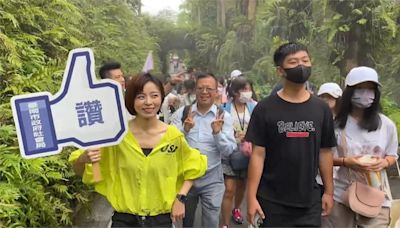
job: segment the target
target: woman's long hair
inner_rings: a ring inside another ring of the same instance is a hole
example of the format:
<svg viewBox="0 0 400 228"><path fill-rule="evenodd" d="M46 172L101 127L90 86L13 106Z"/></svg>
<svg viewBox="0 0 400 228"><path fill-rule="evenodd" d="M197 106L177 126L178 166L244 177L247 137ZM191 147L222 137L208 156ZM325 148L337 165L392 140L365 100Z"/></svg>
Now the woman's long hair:
<svg viewBox="0 0 400 228"><path fill-rule="evenodd" d="M243 76L235 78L231 81L231 82L227 90L228 92L228 97L233 99L236 96L234 95L238 95L240 90L245 88L248 83L249 85L249 81L244 77Z"/></svg>
<svg viewBox="0 0 400 228"><path fill-rule="evenodd" d="M379 89L378 90L378 85L375 85L374 92L375 90L375 98L371 106L365 109L361 121L359 122L359 126L364 129L368 130L368 132L377 130L381 124L381 120L379 116L380 110L380 99L381 93ZM344 91L340 102L339 110L335 119L335 123L340 129L344 129L346 125L348 117L351 113L353 109L353 105L351 101L355 90L355 86L347 86Z"/></svg>

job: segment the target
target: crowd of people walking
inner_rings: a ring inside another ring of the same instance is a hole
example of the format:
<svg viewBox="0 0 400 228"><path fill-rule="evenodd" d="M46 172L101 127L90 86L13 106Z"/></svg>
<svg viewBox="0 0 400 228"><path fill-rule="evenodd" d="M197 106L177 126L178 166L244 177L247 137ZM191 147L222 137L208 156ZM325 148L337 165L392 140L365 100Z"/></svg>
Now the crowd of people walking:
<svg viewBox="0 0 400 228"><path fill-rule="evenodd" d="M268 97L258 100L251 80L239 70L233 70L229 76L220 78L209 72L176 69L164 84L150 73L142 73L125 81L122 77L121 65L113 63L104 64L100 70L101 77L118 81L125 90L125 104L129 117L129 132L118 146L74 151L71 155L70 160L76 173L82 176L83 182L94 185L96 191L106 198L114 211L111 221L112 227L169 227L174 226L193 227L197 208L201 206L201 227L230 227L233 222L237 224L247 223L257 227L388 227L390 220L391 195L386 169L396 162L398 145L397 131L393 122L380 111L381 86L378 72L373 68L362 66L351 69L347 75L344 87L332 82L323 83L318 90L309 82L312 71L312 62L306 45L289 42L278 47L273 56L277 75L282 79ZM93 183L92 163L100 163L103 180ZM242 210L243 200L247 200L247 210Z"/></svg>

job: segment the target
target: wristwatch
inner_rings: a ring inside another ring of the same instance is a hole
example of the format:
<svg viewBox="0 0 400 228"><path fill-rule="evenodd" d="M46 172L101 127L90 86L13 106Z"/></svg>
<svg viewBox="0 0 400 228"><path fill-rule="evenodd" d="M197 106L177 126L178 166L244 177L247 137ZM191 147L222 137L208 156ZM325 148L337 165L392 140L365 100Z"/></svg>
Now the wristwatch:
<svg viewBox="0 0 400 228"><path fill-rule="evenodd" d="M177 194L176 196L176 200L177 198L181 203L185 204L185 203L187 200L187 196L182 194Z"/></svg>

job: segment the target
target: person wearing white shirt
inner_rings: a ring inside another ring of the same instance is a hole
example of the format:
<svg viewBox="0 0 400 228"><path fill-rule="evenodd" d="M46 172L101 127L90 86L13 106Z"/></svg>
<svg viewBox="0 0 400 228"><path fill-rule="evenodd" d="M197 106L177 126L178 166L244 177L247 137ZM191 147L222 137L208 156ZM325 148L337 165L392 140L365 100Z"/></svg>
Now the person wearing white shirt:
<svg viewBox="0 0 400 228"><path fill-rule="evenodd" d="M343 93L340 109L336 117L336 123L338 127L338 149L334 159L334 165L339 167L337 174L334 179L334 206L331 215L323 222L322 227L389 227L390 219L391 194L386 169L395 163L398 157L397 153L398 145L397 131L393 122L383 114L379 112L380 94L380 84L378 80L378 74L374 69L364 66L353 68L348 74L345 81L346 87ZM347 206L343 198L344 194L353 181L357 181L375 188L377 188L385 193L385 199L378 215L372 218L361 215L353 211ZM368 164L362 161L367 157L371 160ZM371 175L376 175L376 181L372 181Z"/></svg>

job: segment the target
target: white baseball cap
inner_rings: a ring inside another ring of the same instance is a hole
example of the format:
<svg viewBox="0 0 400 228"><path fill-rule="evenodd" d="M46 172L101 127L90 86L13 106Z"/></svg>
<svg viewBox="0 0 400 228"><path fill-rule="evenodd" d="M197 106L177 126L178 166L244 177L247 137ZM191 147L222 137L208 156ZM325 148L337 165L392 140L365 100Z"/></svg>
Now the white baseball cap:
<svg viewBox="0 0 400 228"><path fill-rule="evenodd" d="M242 72L238 70L233 70L230 75L231 79L235 78L242 75Z"/></svg>
<svg viewBox="0 0 400 228"><path fill-rule="evenodd" d="M347 75L345 81L345 85L348 86L352 86L365 82L369 82L367 81L373 82L381 86L381 85L378 80L378 74L375 69L369 67L363 66L359 67L356 67L350 70L350 71Z"/></svg>
<svg viewBox="0 0 400 228"><path fill-rule="evenodd" d="M342 90L338 84L332 82L328 82L321 85L318 91L317 95L319 96L323 94L328 94L335 98L338 98L342 96Z"/></svg>

